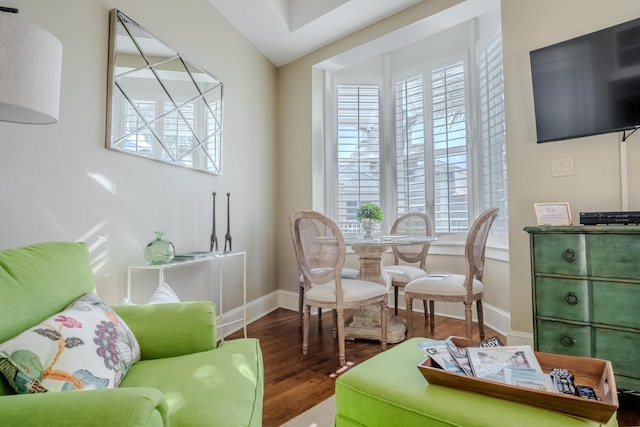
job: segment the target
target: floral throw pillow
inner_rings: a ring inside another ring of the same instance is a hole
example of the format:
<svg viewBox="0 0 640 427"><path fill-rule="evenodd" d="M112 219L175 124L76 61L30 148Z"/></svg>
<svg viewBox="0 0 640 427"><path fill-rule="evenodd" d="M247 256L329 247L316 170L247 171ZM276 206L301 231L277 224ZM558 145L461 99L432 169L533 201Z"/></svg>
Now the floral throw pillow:
<svg viewBox="0 0 640 427"><path fill-rule="evenodd" d="M61 391L112 388L117 387L132 364L140 359L140 350L137 340L123 320L94 293L87 293L64 310L6 342L0 344L0 369L17 393L34 393L50 391Z"/></svg>

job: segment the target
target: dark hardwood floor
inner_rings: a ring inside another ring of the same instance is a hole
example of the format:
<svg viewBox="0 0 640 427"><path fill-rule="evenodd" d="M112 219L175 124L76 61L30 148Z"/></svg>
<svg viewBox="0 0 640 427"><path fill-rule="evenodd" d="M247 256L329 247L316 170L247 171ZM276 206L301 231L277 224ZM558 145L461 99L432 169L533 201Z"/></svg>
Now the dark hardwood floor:
<svg viewBox="0 0 640 427"><path fill-rule="evenodd" d="M339 369L337 341L332 338L332 319L329 313L324 313L319 321L317 316L312 316L309 338L309 353L306 357L301 354L302 331L298 321L298 313L290 310L278 309L248 326L248 336L258 338L263 352L265 372L263 419L263 427L277 427L319 403L334 394L335 372ZM464 321L436 316L435 333L431 335L421 313L413 313L414 336L422 336L436 339L442 339L452 336L464 336ZM346 353L347 361L358 364L377 354L381 351L379 342L364 340L346 341ZM621 426L640 425L640 399L634 396L620 395L620 408L618 412L618 420ZM242 336L242 331L238 331L226 339L238 338ZM486 337L497 335L493 330L486 328ZM474 324L474 339L478 339L476 325ZM404 316L404 310L399 315Z"/></svg>

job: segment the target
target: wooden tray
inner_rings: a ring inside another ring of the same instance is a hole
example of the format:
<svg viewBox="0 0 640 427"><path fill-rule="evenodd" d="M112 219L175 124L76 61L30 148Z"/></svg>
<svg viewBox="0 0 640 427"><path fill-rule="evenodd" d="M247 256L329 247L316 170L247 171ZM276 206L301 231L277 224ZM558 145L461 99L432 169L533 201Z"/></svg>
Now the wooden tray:
<svg viewBox="0 0 640 427"><path fill-rule="evenodd" d="M427 358L417 367L429 383L478 393L529 405L595 421L606 424L618 409L618 399L616 385L611 363L607 360L570 356L539 352L534 352L544 372L550 372L552 368L565 368L573 374L575 384L591 386L598 396L599 401L564 394L530 389L496 382L450 372L431 366L431 359ZM467 347L475 344L475 341L454 337L450 339L459 347Z"/></svg>

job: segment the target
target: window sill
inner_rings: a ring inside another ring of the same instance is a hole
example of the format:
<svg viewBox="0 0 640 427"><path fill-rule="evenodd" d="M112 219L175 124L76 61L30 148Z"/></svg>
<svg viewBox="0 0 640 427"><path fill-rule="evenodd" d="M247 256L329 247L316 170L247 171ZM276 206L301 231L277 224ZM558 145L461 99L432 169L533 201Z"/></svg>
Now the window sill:
<svg viewBox="0 0 640 427"><path fill-rule="evenodd" d="M439 240L431 244L429 250L429 254L459 256L464 256L465 245L465 241L449 240ZM485 257L488 258L500 261L509 262L509 248L496 242L497 243L488 242L486 248Z"/></svg>
<svg viewBox="0 0 640 427"><path fill-rule="evenodd" d="M464 257L465 244L465 240L459 240L455 239L455 236L447 236L449 237L434 242L430 244L429 254ZM498 242L488 242L487 245L485 255L486 258L493 259L498 261L509 262L509 248L505 245ZM347 247L347 253L352 254L354 253L351 247ZM390 248L387 252L391 252Z"/></svg>

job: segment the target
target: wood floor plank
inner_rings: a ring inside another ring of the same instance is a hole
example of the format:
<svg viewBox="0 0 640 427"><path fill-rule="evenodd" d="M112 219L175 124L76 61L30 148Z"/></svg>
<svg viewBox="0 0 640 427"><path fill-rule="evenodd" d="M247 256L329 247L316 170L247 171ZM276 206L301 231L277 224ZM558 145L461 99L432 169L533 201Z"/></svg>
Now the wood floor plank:
<svg viewBox="0 0 640 427"><path fill-rule="evenodd" d="M311 317L309 340L309 355L303 356L301 351L302 330L299 324L297 312L284 309L278 309L248 326L248 336L258 338L262 349L265 369L264 376L265 383L264 390L263 427L277 427L328 398L334 394L335 377L330 376L339 369L337 340L333 338L333 327L331 315L325 312L320 319L315 315ZM421 336L436 339L444 339L450 336L464 336L465 331L464 321L436 316L434 335L430 335L428 325L422 313L417 312L413 313L413 336ZM346 360L358 364L382 352L379 342L367 340L346 341ZM632 397L626 396L621 399L621 407L617 414L620 426L640 425L640 402ZM497 334L492 329L486 328L486 338ZM241 338L242 330L228 337L227 339ZM474 339L479 339L476 323L474 325ZM405 311L399 310L399 316L405 316ZM505 343L505 337L498 335ZM391 344L387 348L391 348L395 345Z"/></svg>

